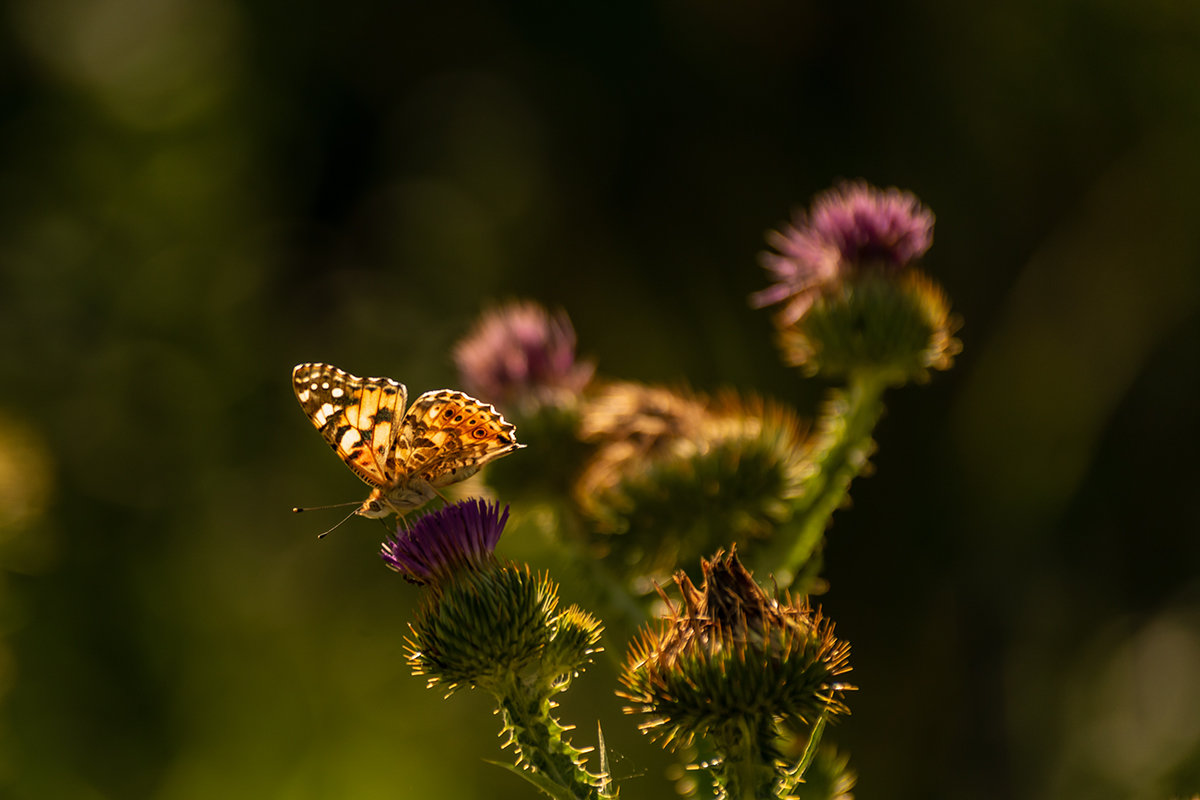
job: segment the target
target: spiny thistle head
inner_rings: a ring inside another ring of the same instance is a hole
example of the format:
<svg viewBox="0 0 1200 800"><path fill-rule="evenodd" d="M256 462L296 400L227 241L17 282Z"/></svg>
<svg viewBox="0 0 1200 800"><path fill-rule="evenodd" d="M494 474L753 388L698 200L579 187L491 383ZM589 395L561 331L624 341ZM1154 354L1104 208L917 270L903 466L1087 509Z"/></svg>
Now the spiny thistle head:
<svg viewBox="0 0 1200 800"><path fill-rule="evenodd" d="M493 399L498 405L515 413L528 414L542 404L570 405L591 379L595 365L576 359L576 336L570 320L564 312L551 313L539 304L528 301L514 301L485 312L474 327L455 347L454 356L464 387L470 392Z"/></svg>
<svg viewBox="0 0 1200 800"><path fill-rule="evenodd" d="M810 372L835 377L858 371L873 371L892 383L926 379L929 369L947 369L960 346L953 336L958 322L950 316L947 299L937 286L912 267L931 245L934 216L913 194L894 188L881 190L860 181L840 185L816 197L809 213L797 212L792 224L767 236L775 252L763 253L762 262L775 283L750 298L755 306L779 305L775 319L785 360Z"/></svg>
<svg viewBox="0 0 1200 800"><path fill-rule="evenodd" d="M583 434L600 445L576 483L576 501L601 533L607 534L604 544L624 569L647 575L693 558L731 539L744 543L783 534L811 471L804 427L791 409L754 397L741 398L730 391L714 400L691 394L624 383L607 390L585 404L581 427Z"/></svg>
<svg viewBox="0 0 1200 800"><path fill-rule="evenodd" d="M727 730L733 725L749 731L782 724L811 724L819 718L848 712L840 697L854 688L839 678L848 671L849 644L833 636L833 624L803 601L777 600L763 592L732 550L702 562L703 586L699 589L681 572L674 578L682 597L681 607L672 607L657 629L646 629L632 645L620 679L626 689L619 694L633 703L625 712L642 716L641 730L670 747L683 747L714 730Z"/></svg>
<svg viewBox="0 0 1200 800"><path fill-rule="evenodd" d="M501 513L498 504L472 498L423 515L408 529L400 528L381 545L381 555L386 565L411 582L424 585L440 585L455 573L464 570L479 570L494 561L494 551L509 515L508 506Z"/></svg>
<svg viewBox="0 0 1200 800"><path fill-rule="evenodd" d="M548 576L534 574L528 568L498 561L493 552L508 517L508 508L501 514L498 506L475 498L424 515L409 529L384 542L381 554L386 564L409 580L430 587L411 627L410 660L415 673L453 689L463 685L483 687L503 696L515 687L534 688L547 694L561 690L589 663L601 633L601 624L577 606L558 612L557 586Z"/></svg>
<svg viewBox="0 0 1200 800"><path fill-rule="evenodd" d="M779 330L779 343L785 361L813 375L820 373L828 377L840 377L859 372L873 373L889 384L927 381L930 369L945 370L952 365L954 356L961 350L961 344L953 335L959 324L950 311L948 300L940 287L922 273L914 270L901 275L864 274L822 293L800 320Z"/></svg>
<svg viewBox="0 0 1200 800"><path fill-rule="evenodd" d="M602 627L600 622L575 606L558 612L557 586L548 576L531 572L527 566L497 564L487 571L462 573L435 593L428 594L410 627L409 658L414 674L426 676L430 685L439 684L452 691L462 686L478 687L506 697L517 690L540 697L564 690L572 678L586 667L597 647Z"/></svg>

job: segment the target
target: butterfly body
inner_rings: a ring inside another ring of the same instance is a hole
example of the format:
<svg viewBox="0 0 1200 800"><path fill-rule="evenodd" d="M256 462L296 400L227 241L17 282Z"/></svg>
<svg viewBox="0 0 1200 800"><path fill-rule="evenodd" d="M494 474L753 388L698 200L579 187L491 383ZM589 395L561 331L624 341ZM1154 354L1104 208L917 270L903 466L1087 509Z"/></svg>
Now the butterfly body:
<svg viewBox="0 0 1200 800"><path fill-rule="evenodd" d="M394 513L399 516L421 506L438 494L436 490L474 475L485 464L524 446L516 441L515 429L495 408L459 391L444 389L423 393L407 408L407 387L387 377L361 378L325 363L302 363L293 369L293 387L299 404L326 441L353 472L373 489L355 513L368 518L382 518Z"/></svg>

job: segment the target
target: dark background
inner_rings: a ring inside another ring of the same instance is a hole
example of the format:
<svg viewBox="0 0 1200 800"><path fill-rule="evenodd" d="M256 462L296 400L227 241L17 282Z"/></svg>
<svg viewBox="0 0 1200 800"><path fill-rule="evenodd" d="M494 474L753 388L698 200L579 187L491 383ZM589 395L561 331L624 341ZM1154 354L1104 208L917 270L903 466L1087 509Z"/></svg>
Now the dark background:
<svg viewBox="0 0 1200 800"><path fill-rule="evenodd" d="M499 756L487 698L426 691L403 665L403 637L416 593L378 563L379 528L357 519L321 543L313 538L335 515L289 516L290 505L359 499L363 490L313 433L290 394L291 365L312 359L405 381L414 393L456 382L448 350L488 301L525 296L566 309L602 375L764 392L811 411L819 390L777 361L767 316L745 300L767 280L755 261L766 231L840 177L911 189L938 215L927 265L962 315L964 351L953 371L889 394L873 476L858 482L830 532L823 605L853 644L853 714L829 734L860 773L860 798L1166 798L1200 790L1200 520L1196 503L1200 370L1200 12L1193 3L1124 1L827 3L774 0L512 4L191 0L12 0L0 21L0 795L22 798L253 798L532 797L532 789L482 760ZM628 798L663 797L666 760L636 734L612 694L612 665L602 660L567 697L562 711L584 745L602 721Z"/></svg>

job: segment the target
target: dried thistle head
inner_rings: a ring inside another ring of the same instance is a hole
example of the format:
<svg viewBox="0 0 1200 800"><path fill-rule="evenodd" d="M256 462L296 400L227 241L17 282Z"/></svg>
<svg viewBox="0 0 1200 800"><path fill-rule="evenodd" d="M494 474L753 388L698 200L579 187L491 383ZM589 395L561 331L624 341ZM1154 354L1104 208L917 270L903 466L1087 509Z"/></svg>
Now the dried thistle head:
<svg viewBox="0 0 1200 800"><path fill-rule="evenodd" d="M848 712L841 695L855 688L840 679L848 670L849 644L833 635L833 624L803 600L775 599L760 588L732 551L702 561L703 583L699 589L681 572L674 578L682 598L679 606L671 605L657 628L646 628L631 645L620 679L625 688L619 695L632 702L625 712L642 717L641 730L670 748L678 748L730 727L746 730L775 730L782 724L812 724L816 719Z"/></svg>

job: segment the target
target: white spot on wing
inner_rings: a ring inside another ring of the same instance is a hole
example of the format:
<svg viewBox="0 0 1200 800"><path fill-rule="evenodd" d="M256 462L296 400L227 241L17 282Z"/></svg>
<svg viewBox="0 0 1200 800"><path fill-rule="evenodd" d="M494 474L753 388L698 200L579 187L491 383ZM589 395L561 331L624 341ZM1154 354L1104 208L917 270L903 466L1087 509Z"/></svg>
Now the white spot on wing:
<svg viewBox="0 0 1200 800"><path fill-rule="evenodd" d="M339 443L339 447L344 451L348 451L361 442L361 437L358 431L354 428L350 428L343 435Z"/></svg>
<svg viewBox="0 0 1200 800"><path fill-rule="evenodd" d="M334 387L331 392L331 396L335 398L339 398L343 396L344 390L340 387Z"/></svg>
<svg viewBox="0 0 1200 800"><path fill-rule="evenodd" d="M307 403L310 396L310 393L308 389L305 389L298 393L298 398L301 403Z"/></svg>

